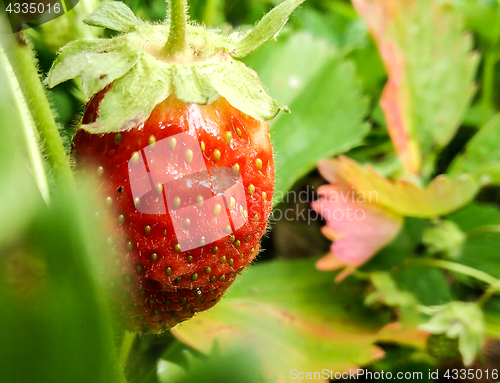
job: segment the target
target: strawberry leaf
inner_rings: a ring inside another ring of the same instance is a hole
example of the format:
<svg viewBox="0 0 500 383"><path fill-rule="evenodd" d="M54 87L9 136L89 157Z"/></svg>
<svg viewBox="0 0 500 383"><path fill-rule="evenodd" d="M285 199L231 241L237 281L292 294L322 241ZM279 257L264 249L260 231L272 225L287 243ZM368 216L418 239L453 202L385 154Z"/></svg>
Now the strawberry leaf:
<svg viewBox="0 0 500 383"><path fill-rule="evenodd" d="M490 274L496 278L500 278L500 266L498 260L498 255L500 251L500 211L495 205L476 204L472 204L449 216L449 220L457 224L466 235L466 239L459 257L454 261Z"/></svg>
<svg viewBox="0 0 500 383"><path fill-rule="evenodd" d="M320 270L334 270L347 265L346 271L337 276L336 280L340 280L372 257L382 248L393 240L397 235L401 228L403 221L402 217L368 200L363 195L358 195L350 189L349 185L342 185L342 180L338 182L332 181L332 185L326 185L319 188L318 193L320 198L311 204L312 208L318 212L328 223L322 230L326 237L332 240L331 250L326 256L319 260L316 266ZM325 167L320 163L320 171L325 177Z"/></svg>
<svg viewBox="0 0 500 383"><path fill-rule="evenodd" d="M330 160L329 163L338 170L340 177L353 186L358 193L363 193L372 200L376 199L377 203L395 212L405 216L428 218L448 214L464 206L472 200L479 189L479 185L472 176L465 175L455 180L445 175L440 175L433 179L427 187L423 187L403 178L393 182L379 175L372 167L368 166L364 169L356 162L346 157L340 157L339 160Z"/></svg>
<svg viewBox="0 0 500 383"><path fill-rule="evenodd" d="M245 58L244 63L259 73L260 78L270 92L283 103L290 104L301 94L326 63L336 52L336 48L328 44L326 40L315 38L312 34L304 32L289 34L283 33L277 41L273 40L251 55Z"/></svg>
<svg viewBox="0 0 500 383"><path fill-rule="evenodd" d="M241 342L251 347L258 353L264 376L268 379L275 378L279 381L287 381L291 368L300 371L320 371L325 368L335 371L347 371L357 365L364 365L380 357L383 352L373 344L377 333L384 323L377 315L363 306L360 286L334 283L331 274L315 270L313 259L293 262L273 262L255 266L239 278L224 298L224 302L173 329L173 334L180 340L205 353L209 353L217 340L223 351L236 342Z"/></svg>
<svg viewBox="0 0 500 383"><path fill-rule="evenodd" d="M272 94L279 95L279 99L287 103L292 111L291 115L278 115L271 125L271 136L275 147L277 179L275 197L275 201L279 202L297 179L313 169L319 160L344 152L360 144L370 128L363 120L367 112L367 101L362 95L360 84L356 78L355 67L340 56L335 54L335 50L324 41L314 39L309 33L292 34L288 39L282 38L278 43L270 44L247 58L246 62L256 70Z"/></svg>
<svg viewBox="0 0 500 383"><path fill-rule="evenodd" d="M424 160L433 161L433 154L447 144L454 135L465 113L474 93L473 80L478 60L476 55L471 53L472 43L470 36L464 35L462 22L458 15L447 5L437 1L427 0L418 1L406 0L394 2L386 0L353 0L354 5L367 24L376 42L389 75L389 79L381 100L391 137L406 171L411 174L419 174L424 166L426 172L430 171L431 163L421 164Z"/></svg>
<svg viewBox="0 0 500 383"><path fill-rule="evenodd" d="M220 351L216 342L213 348L208 355L196 356L184 350L183 356L186 358L186 366L182 366L167 360L160 360L157 367L158 375L158 380L162 383L188 383L211 382L222 382L227 379L228 371L227 366L231 365L231 381L245 383L261 383L266 382L256 369L259 367L259 361L254 351L241 345L233 347L225 352ZM251 375L248 371L252 371Z"/></svg>
<svg viewBox="0 0 500 383"><path fill-rule="evenodd" d="M465 152L454 160L450 167L449 174L453 177L457 177L465 173L470 173L476 177L480 182L485 183L500 184L500 149L498 145L500 138L500 115L497 115L476 134L468 143Z"/></svg>

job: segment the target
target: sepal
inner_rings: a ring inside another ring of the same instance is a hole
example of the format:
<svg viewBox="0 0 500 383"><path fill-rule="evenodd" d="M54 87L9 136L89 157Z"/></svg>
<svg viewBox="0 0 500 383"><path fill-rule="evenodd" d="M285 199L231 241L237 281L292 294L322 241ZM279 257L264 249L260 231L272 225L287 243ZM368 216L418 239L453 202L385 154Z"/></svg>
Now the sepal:
<svg viewBox="0 0 500 383"><path fill-rule="evenodd" d="M154 107L173 94L184 103L209 104L222 96L234 107L253 118L263 121L274 118L280 111L289 112L288 108L280 104L269 95L255 72L231 56L242 57L256 49L278 33L290 15L304 0L287 0L275 8L258 23L252 32L247 35L236 33L229 36L217 31L190 24L186 24L186 48L174 55L170 55L165 47L169 38L170 24L151 24L138 20L127 6L120 2L106 3L86 19L86 23L125 33L111 39L84 39L73 42L64 47L55 61L46 81L50 88L72 78L81 77L84 97L88 101L105 88L109 87L100 104L97 121L81 127L92 133L100 133L125 131L145 121L150 115Z"/></svg>
<svg viewBox="0 0 500 383"><path fill-rule="evenodd" d="M124 131L128 130L145 121L150 115L155 106L163 101L172 94L173 90L172 75L172 66L156 60L152 61L143 55L129 72L124 76L117 80L106 94L99 107L99 117L96 122L81 127L93 133L100 133Z"/></svg>
<svg viewBox="0 0 500 383"><path fill-rule="evenodd" d="M241 58L246 56L259 48L272 38L275 37L287 22L289 18L296 8L302 4L305 0L287 0L274 8L262 18L252 30L242 39L236 43L232 52L232 57Z"/></svg>
<svg viewBox="0 0 500 383"><path fill-rule="evenodd" d="M106 28L119 32L125 33L134 31L141 21L137 18L129 7L120 1L113 1L104 4L101 6L84 20L85 23L91 26Z"/></svg>

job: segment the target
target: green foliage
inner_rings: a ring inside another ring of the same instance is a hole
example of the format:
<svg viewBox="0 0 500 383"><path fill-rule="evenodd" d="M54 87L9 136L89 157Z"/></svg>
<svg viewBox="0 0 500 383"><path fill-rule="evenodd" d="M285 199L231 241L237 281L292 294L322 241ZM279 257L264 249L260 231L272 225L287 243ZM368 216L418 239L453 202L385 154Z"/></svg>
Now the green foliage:
<svg viewBox="0 0 500 383"><path fill-rule="evenodd" d="M2 346L0 353L0 374L3 380L11 382L125 382L124 376L117 363L110 317L105 300L105 292L99 280L100 271L95 255L101 252L99 236L91 229L96 225L85 213L94 210L82 205L69 184L51 195L48 207L37 189L37 185L26 165L40 155L36 133L26 126L32 117L28 109L21 105L27 100L21 89L12 86L16 78L10 71L6 55L0 67L0 81L4 86L0 87L0 151L1 171L0 195L3 201L0 205L0 308L3 313L0 319L0 338ZM2 55L6 46L4 39L2 46ZM19 129L12 129L13 123Z"/></svg>
<svg viewBox="0 0 500 383"><path fill-rule="evenodd" d="M271 382L263 377L259 368L260 363L255 352L251 349L237 345L232 347L228 350L221 352L216 343L208 356L195 356L188 351L184 351L184 355L186 359L186 367L183 367L178 364L165 360L160 360L158 364L158 375L160 383L185 383L212 382L232 382L236 381L244 383L258 383Z"/></svg>
<svg viewBox="0 0 500 383"><path fill-rule="evenodd" d="M0 320L2 349L0 353L0 373L5 381L28 382L32 381L43 382L125 382L117 362L109 316L104 300L105 292L96 279L98 271L94 266L94 256L98 248L87 243L96 234L86 233L93 224L80 218L80 206L70 197L53 197L50 209L46 208L41 201L27 223L18 233L18 237L2 245L0 296L0 307L4 314ZM29 238L29 242L24 242L22 238ZM29 368L25 367L29 359Z"/></svg>
<svg viewBox="0 0 500 383"><path fill-rule="evenodd" d="M500 210L494 206L475 205L471 205L449 217L460 226L462 230L466 233L467 237L457 261L463 264L488 273L500 279L500 268L498 260L498 255L500 247Z"/></svg>
<svg viewBox="0 0 500 383"><path fill-rule="evenodd" d="M173 333L180 340L201 351L209 352L217 340L224 348L241 341L258 353L261 367L265 376L281 380L286 379L290 370L295 368L301 371L314 371L326 368L336 371L342 371L353 364L363 365L377 358L378 351L374 344L377 331L388 319L364 307L361 298L362 285L356 284L335 284L331 274L318 271L313 268L314 259L300 261L272 262L254 266L237 280L224 299L224 304L218 305L209 311L199 314L193 319L174 329Z"/></svg>
<svg viewBox="0 0 500 383"><path fill-rule="evenodd" d="M459 342L459 349L464 359L464 364L467 366L471 364L480 350L485 331L485 327L483 314L480 308L474 303L457 302L453 302L446 305L429 308L424 311L433 317L420 327L434 334L445 334L450 338L458 338Z"/></svg>
<svg viewBox="0 0 500 383"><path fill-rule="evenodd" d="M472 173L477 179L486 184L500 184L500 151L498 144L500 137L500 116L496 116L482 128L479 131L468 143L464 153L456 157L451 166L449 172L452 176L456 176L466 173Z"/></svg>
<svg viewBox="0 0 500 383"><path fill-rule="evenodd" d="M433 170L433 159L437 151L444 147L452 139L469 104L474 93L473 80L477 63L477 55L471 54L472 44L470 36L464 35L462 21L458 14L438 1L424 0L416 2L405 0L395 3L385 0L379 0L372 2L364 0L353 0L356 8L366 21L381 52L390 80L385 89L381 102L386 114L389 129L399 155L408 173L429 175Z"/></svg>
<svg viewBox="0 0 500 383"><path fill-rule="evenodd" d="M278 43L270 44L247 58L246 63L257 71L262 81L279 101L287 104L293 112L289 115L279 115L271 124L272 138L277 155L276 160L277 177L276 192L276 202L280 202L284 195L297 180L315 167L319 160L341 153L361 144L364 137L368 132L369 126L364 121L367 111L367 100L362 96L359 82L356 77L355 67L324 40L317 39L306 33L297 33L288 37L280 38Z"/></svg>
<svg viewBox="0 0 500 383"><path fill-rule="evenodd" d="M426 245L431 253L436 254L440 254L451 259L456 259L460 254L462 250L462 246L466 238L464 233L460 230L456 224L450 221L438 221L434 226L429 228L424 232L422 240L424 245Z"/></svg>

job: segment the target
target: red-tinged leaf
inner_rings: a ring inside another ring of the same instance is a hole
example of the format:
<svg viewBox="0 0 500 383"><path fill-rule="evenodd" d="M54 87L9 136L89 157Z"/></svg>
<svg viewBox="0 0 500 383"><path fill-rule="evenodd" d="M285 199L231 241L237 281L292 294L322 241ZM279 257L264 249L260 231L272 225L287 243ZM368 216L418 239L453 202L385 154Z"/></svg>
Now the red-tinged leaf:
<svg viewBox="0 0 500 383"><path fill-rule="evenodd" d="M383 356L383 351L374 345L379 331L386 323L374 312L364 306L361 294L363 287L352 283L335 284L331 273L316 271L313 259L289 262L277 261L254 266L238 279L220 304L171 330L173 334L180 340L202 352L209 354L216 340L223 351L238 341L257 351L265 378L279 382L289 382L290 370L307 371L321 371L325 369L341 372L368 364ZM306 382L326 382L316 376L316 380L295 380Z"/></svg>
<svg viewBox="0 0 500 383"><path fill-rule="evenodd" d="M354 6L364 19L377 44L388 73L389 78L380 103L384 110L390 135L407 173L418 174L430 165L425 161L432 161L433 154L448 143L455 133L474 93L473 79L478 59L471 51L472 45L470 37L463 33L462 19L449 6L438 1L425 0L353 0Z"/></svg>
<svg viewBox="0 0 500 383"><path fill-rule="evenodd" d="M333 241L330 253L348 265L360 266L396 236L400 229L403 221L401 216L381 207L352 190L341 189L336 185L327 185L319 189L320 199L312 203L312 207L327 221L327 225L323 230L324 234ZM328 270L320 261L318 266Z"/></svg>
<svg viewBox="0 0 500 383"><path fill-rule="evenodd" d="M431 335L427 332L417 328L407 328L403 326L400 322L394 322L387 325L380 330L377 336L379 342L394 343L410 346L421 349L425 349L427 338Z"/></svg>
<svg viewBox="0 0 500 383"><path fill-rule="evenodd" d="M426 188L406 179L400 179L396 181L392 181L379 175L370 165L365 169L356 162L342 155L338 160L327 160L329 166L334 167L340 176L359 193L377 198L376 203L394 212L404 216L427 218L448 214L455 211L464 206L472 200L479 189L479 184L472 176L464 175L455 180L445 175L440 175L433 179Z"/></svg>

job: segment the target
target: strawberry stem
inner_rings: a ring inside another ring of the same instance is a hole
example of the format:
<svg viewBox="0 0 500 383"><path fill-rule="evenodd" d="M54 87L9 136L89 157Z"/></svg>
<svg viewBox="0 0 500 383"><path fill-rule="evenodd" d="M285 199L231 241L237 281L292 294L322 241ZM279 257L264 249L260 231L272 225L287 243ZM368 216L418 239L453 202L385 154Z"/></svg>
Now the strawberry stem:
<svg viewBox="0 0 500 383"><path fill-rule="evenodd" d="M125 333L122 339L122 342L121 347L119 353L119 361L122 366L126 366L132 347L136 337L136 333L135 332L131 332L125 331Z"/></svg>
<svg viewBox="0 0 500 383"><path fill-rule="evenodd" d="M179 53L185 51L187 47L186 40L187 11L187 0L169 0L170 6L170 27L168 39L164 49L168 56L174 57Z"/></svg>
<svg viewBox="0 0 500 383"><path fill-rule="evenodd" d="M16 76L5 51L0 44L0 64L3 73L7 75L8 84L5 85L9 87L18 110L21 123L20 127L23 132L32 171L39 190L45 202L48 204L50 200L50 196L48 182L46 173L44 169L44 163L37 132L35 125L28 107L28 103L20 88L19 82Z"/></svg>
<svg viewBox="0 0 500 383"><path fill-rule="evenodd" d="M494 277L482 271L458 263L437 259L426 259L422 258L420 259L409 259L404 263L411 264L422 265L441 268L447 270L465 275L483 282L491 286L496 285L499 281Z"/></svg>
<svg viewBox="0 0 500 383"><path fill-rule="evenodd" d="M8 56L22 92L26 100L29 100L28 108L40 137L40 141L57 185L61 187L69 186L70 188L74 188L74 180L72 171L61 138L58 128L38 72L36 59L33 53L31 45L25 41L23 36L20 32L18 36L18 41L13 43Z"/></svg>

